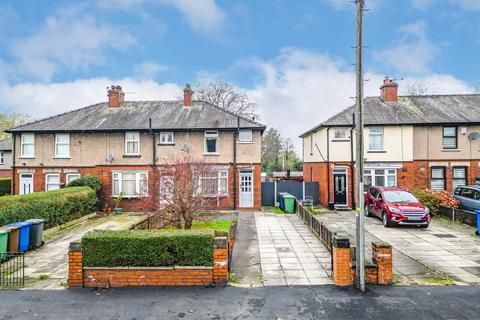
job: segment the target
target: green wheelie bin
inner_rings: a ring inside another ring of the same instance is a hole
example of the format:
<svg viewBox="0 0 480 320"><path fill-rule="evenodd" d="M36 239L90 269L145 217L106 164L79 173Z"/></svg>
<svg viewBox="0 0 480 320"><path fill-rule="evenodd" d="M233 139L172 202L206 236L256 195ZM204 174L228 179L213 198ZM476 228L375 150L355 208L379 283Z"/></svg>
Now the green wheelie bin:
<svg viewBox="0 0 480 320"><path fill-rule="evenodd" d="M5 261L7 256L8 240L8 235L10 231L11 230L5 229L4 230L0 230L0 262Z"/></svg>
<svg viewBox="0 0 480 320"><path fill-rule="evenodd" d="M9 231L8 240L8 244L7 253L14 253L18 252L19 242L19 236L20 230L18 227L8 226L2 226L1 228L0 226L0 231L3 230L7 230Z"/></svg>
<svg viewBox="0 0 480 320"><path fill-rule="evenodd" d="M295 197L290 194L284 194L283 196L285 208L285 213L287 213L291 214L295 212Z"/></svg>

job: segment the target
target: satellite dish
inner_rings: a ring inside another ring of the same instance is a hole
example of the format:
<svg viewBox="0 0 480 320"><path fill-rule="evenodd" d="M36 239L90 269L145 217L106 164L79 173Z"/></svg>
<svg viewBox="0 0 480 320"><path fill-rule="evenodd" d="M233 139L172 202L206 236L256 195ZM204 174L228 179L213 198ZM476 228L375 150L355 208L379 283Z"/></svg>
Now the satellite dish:
<svg viewBox="0 0 480 320"><path fill-rule="evenodd" d="M110 154L108 155L106 160L108 161L106 162L112 162L113 161L113 157L112 154Z"/></svg>
<svg viewBox="0 0 480 320"><path fill-rule="evenodd" d="M189 145L188 144L184 144L182 148L182 151L188 152L189 148Z"/></svg>
<svg viewBox="0 0 480 320"><path fill-rule="evenodd" d="M476 140L480 139L480 133L478 132L473 132L468 135L469 140Z"/></svg>

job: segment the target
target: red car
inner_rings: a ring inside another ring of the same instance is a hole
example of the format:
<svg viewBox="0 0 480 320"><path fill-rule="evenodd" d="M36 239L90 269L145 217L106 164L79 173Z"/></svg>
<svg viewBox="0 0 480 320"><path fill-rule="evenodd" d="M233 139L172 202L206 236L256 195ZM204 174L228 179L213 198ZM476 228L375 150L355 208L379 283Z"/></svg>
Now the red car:
<svg viewBox="0 0 480 320"><path fill-rule="evenodd" d="M376 216L382 219L384 227L388 227L396 225L412 225L427 228L430 221L430 214L429 209L420 203L418 199L405 188L393 187L370 187L369 190L365 194L365 214L367 217L372 216Z"/></svg>

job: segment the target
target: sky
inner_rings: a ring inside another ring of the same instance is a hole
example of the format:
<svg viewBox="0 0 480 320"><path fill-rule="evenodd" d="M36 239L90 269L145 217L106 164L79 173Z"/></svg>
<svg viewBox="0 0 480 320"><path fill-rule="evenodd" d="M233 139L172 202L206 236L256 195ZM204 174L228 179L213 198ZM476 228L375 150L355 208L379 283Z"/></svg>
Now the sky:
<svg viewBox="0 0 480 320"><path fill-rule="evenodd" d="M187 82L193 85L201 81L228 82L249 95L258 105L259 119L269 127L274 127L300 147L299 135L352 104L355 92L354 53L355 37L354 6L350 0L101 0L69 1L3 0L0 4L0 113L20 112L38 119L106 100L106 87L112 84L123 85L127 100L157 100L176 99ZM370 96L378 96L380 83L386 76L399 81L400 92L406 95L408 86L417 84L428 88L429 94L474 93L480 82L480 0L366 0L365 27L365 93Z"/></svg>

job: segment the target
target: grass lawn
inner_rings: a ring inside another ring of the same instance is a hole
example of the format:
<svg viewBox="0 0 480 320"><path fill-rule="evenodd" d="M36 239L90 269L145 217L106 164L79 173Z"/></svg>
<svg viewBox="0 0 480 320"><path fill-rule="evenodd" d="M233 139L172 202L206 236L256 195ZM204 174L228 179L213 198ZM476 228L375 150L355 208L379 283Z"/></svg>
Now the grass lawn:
<svg viewBox="0 0 480 320"><path fill-rule="evenodd" d="M230 230L231 225L235 222L231 220L219 220L217 221L193 221L192 228L192 230L206 230L223 231L228 233ZM175 227L173 226L167 226L162 229L175 229Z"/></svg>

